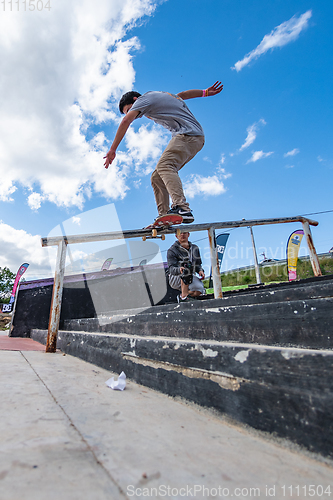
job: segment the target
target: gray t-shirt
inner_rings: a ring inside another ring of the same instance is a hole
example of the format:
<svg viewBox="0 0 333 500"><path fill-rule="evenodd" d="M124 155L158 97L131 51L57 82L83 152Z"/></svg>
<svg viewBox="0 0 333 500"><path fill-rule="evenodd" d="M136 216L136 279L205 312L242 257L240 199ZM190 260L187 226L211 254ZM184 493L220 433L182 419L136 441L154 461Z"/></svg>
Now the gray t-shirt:
<svg viewBox="0 0 333 500"><path fill-rule="evenodd" d="M189 109L183 99L176 95L165 92L157 91L150 91L137 98L130 110L139 111L138 119L144 115L166 128L172 133L172 136L183 134L193 136L204 136L204 132L201 126Z"/></svg>

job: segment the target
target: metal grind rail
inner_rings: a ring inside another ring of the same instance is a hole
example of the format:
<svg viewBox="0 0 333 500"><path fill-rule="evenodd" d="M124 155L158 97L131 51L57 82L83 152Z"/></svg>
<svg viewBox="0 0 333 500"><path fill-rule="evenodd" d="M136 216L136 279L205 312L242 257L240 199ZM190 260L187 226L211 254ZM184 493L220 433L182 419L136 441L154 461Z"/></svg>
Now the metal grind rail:
<svg viewBox="0 0 333 500"><path fill-rule="evenodd" d="M82 235L73 235L41 238L41 243L43 247L50 246L58 246L54 281L50 311L46 352L55 352L60 318L67 245L72 244L121 239L137 238L145 236L151 236L151 230L140 229L138 230L130 230ZM215 234L215 229L231 229L241 227L250 227L264 225L301 222L309 249L310 259L315 276L321 276L321 272L318 257L314 245L311 232L310 225L317 226L318 222L300 216L295 217L263 219L255 220L249 220L231 221L201 224L181 225L164 230L164 234L174 234L179 230L183 232L203 231L207 229L209 242L213 284L215 298L222 298L222 289L218 257ZM255 261L256 263L256 254L254 248Z"/></svg>

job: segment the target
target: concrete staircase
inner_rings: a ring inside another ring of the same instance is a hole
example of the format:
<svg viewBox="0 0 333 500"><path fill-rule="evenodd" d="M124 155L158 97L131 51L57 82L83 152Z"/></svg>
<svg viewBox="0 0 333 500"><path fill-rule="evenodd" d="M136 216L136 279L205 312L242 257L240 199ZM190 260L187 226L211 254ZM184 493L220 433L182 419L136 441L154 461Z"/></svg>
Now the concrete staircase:
<svg viewBox="0 0 333 500"><path fill-rule="evenodd" d="M128 377L142 384L172 396L184 398L200 405L216 409L236 421L281 438L285 438L311 451L333 459L333 431L333 276L261 287L226 295L222 299L197 300L182 304L169 304L147 308L113 311L101 314L96 318L66 319L58 336L58 347L63 351L107 369L118 372L124 371ZM47 331L42 329L31 329L31 338L46 343Z"/></svg>

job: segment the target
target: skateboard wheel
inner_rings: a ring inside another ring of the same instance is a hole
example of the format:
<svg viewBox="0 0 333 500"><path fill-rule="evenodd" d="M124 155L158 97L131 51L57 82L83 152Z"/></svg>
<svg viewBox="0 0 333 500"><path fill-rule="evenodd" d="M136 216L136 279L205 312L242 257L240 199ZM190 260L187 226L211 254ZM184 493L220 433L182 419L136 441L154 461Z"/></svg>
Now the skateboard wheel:
<svg viewBox="0 0 333 500"><path fill-rule="evenodd" d="M165 234L162 234L161 237L162 240L165 240Z"/></svg>
<svg viewBox="0 0 333 500"><path fill-rule="evenodd" d="M146 236L142 236L142 240L145 241L146 241L147 236L146 238Z"/></svg>
<svg viewBox="0 0 333 500"><path fill-rule="evenodd" d="M152 237L156 238L157 236L157 229L152 229Z"/></svg>

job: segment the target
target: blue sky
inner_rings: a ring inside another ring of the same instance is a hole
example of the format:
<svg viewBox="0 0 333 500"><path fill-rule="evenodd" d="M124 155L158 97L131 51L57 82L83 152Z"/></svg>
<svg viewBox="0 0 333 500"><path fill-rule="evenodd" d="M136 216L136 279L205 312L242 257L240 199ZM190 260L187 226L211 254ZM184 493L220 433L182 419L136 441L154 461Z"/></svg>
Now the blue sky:
<svg viewBox="0 0 333 500"><path fill-rule="evenodd" d="M100 0L96 3L86 0L50 0L51 10L10 12L8 8L0 13L0 64L1 68L0 139L0 267L8 266L14 272L22 262L30 262L26 280L51 276L54 255L41 247L40 238L62 227L80 233L140 228L151 222L157 214L150 182L150 174L169 137L168 133L143 118L134 123L120 147L117 160L109 170L104 169L103 158L111 143L119 122L118 101L123 92L134 89L142 93L149 90L163 90L176 93L191 88L205 88L220 79L225 89L216 97L196 99L186 102L205 130L206 143L203 149L180 173L197 223L316 214L308 216L320 222L312 231L317 252L326 252L333 246L332 229L333 218L332 187L333 181L332 126L332 23L333 5L331 1L277 0L270 1L198 0ZM264 251L267 257L284 258L287 239L292 231L301 227L298 223L253 228L259 256ZM245 228L231 231L223 269L252 263L250 232ZM72 258L93 269L87 255L108 248L103 244L93 249L72 248ZM193 232L190 238L201 246L206 272L209 268L207 234ZM170 235L165 242L159 242L162 260L174 238ZM301 254L308 253L303 239Z"/></svg>

